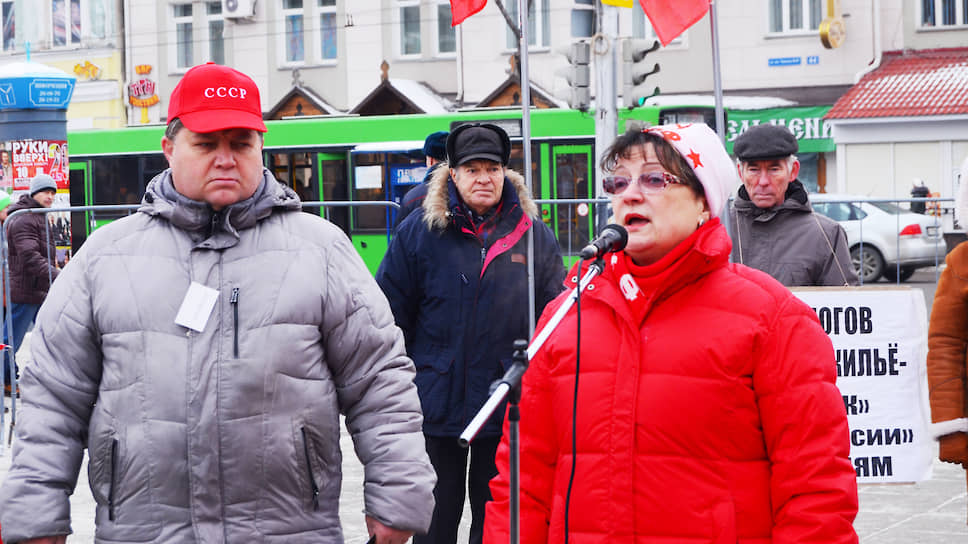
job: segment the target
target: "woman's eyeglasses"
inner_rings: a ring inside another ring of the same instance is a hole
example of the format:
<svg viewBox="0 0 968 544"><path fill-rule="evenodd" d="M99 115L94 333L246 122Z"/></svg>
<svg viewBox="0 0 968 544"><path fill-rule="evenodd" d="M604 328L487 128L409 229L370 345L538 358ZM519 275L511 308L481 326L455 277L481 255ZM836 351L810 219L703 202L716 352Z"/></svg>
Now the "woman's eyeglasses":
<svg viewBox="0 0 968 544"><path fill-rule="evenodd" d="M638 181L639 190L644 193L648 193L652 194L662 192L668 184L684 184L684 182L674 175L667 172L653 172L640 175ZM631 178L623 176L609 176L604 178L603 183L603 190L608 194L617 196L623 193L632 182Z"/></svg>

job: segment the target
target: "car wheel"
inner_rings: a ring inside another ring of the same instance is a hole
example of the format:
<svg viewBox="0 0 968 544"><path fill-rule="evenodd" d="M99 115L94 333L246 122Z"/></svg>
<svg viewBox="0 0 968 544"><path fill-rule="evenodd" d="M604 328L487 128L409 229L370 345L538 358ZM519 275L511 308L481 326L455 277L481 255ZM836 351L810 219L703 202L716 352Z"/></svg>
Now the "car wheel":
<svg viewBox="0 0 968 544"><path fill-rule="evenodd" d="M897 268L894 266L887 266L885 269L883 274L886 279L891 282L904 282L911 278L916 270L914 267L901 267L899 278L897 277Z"/></svg>
<svg viewBox="0 0 968 544"><path fill-rule="evenodd" d="M880 252L874 247L867 245L863 246L863 260L862 262L861 248L862 246L858 245L851 250L851 260L856 272L864 284L875 282L881 277L885 269L885 262Z"/></svg>

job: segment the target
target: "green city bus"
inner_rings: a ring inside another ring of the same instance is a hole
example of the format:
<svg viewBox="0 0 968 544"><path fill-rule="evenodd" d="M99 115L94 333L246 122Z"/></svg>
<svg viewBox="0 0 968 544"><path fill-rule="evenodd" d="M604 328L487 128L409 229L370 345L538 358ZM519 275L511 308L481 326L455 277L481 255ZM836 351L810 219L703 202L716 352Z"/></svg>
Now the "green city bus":
<svg viewBox="0 0 968 544"><path fill-rule="evenodd" d="M307 212L322 214L347 233L372 272L377 268L391 238L396 210L389 202L399 202L406 190L422 180L425 167L420 151L426 134L471 122L494 123L507 130L513 141L511 168L523 173L522 116L521 109L484 109L436 115L354 116L319 116L267 121L264 151L265 165L279 181L293 188L304 202L321 202L306 207ZM164 125L150 125L109 130L69 131L68 138L70 169L70 198L72 206L138 204L149 180L168 167L160 146ZM592 114L566 109L535 109L530 116L532 186L536 199L593 199L595 195L594 133L596 124ZM541 204L542 219L553 229L566 256L574 256L594 235L594 207L586 203ZM700 122L714 126L714 110L708 106L647 107L619 111L619 131L632 119L654 124ZM75 250L94 228L127 212L73 212L72 217L72 243Z"/></svg>

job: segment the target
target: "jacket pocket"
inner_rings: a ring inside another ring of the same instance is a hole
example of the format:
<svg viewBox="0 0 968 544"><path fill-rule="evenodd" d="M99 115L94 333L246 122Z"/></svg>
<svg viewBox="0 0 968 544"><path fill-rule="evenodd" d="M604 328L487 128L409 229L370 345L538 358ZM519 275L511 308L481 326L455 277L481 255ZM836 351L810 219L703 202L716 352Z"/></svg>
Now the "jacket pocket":
<svg viewBox="0 0 968 544"><path fill-rule="evenodd" d="M105 406L116 400L110 392L103 392L90 419L88 445L89 452L88 479L90 488L96 502L95 521L97 541L128 542L142 542L154 540L161 532L160 512L151 498L156 489L150 478L144 452L137 447L145 442L142 428L136 425L127 426L107 412Z"/></svg>
<svg viewBox="0 0 968 544"><path fill-rule="evenodd" d="M308 435L305 427L301 427L300 430L302 441L305 464L308 478L309 488L309 495L311 504L313 511L318 510L319 504L319 486L316 480L316 475L313 466L311 448Z"/></svg>
<svg viewBox="0 0 968 544"><path fill-rule="evenodd" d="M108 466L109 474L107 496L108 514L109 521L115 521L115 509L117 474L118 441L116 438L111 440L110 456L108 462Z"/></svg>
<svg viewBox="0 0 968 544"><path fill-rule="evenodd" d="M445 421L450 411L450 393L453 374L452 370L455 362L453 350L444 346L431 346L427 353L422 355L415 353L413 357L416 369L416 376L414 381L417 388L425 423L441 423Z"/></svg>

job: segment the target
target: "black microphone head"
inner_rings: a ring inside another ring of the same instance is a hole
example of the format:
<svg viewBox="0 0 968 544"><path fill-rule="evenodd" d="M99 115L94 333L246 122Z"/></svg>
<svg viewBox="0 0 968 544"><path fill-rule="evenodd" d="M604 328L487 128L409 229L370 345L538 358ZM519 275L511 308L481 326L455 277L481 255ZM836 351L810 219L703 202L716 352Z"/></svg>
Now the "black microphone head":
<svg viewBox="0 0 968 544"><path fill-rule="evenodd" d="M603 228L599 236L583 249L580 253L580 258L584 260L597 258L609 252L621 251L626 247L628 239L628 234L625 228L616 224L610 224Z"/></svg>
<svg viewBox="0 0 968 544"><path fill-rule="evenodd" d="M614 240L609 251L615 252L623 250L626 246L628 241L628 232L623 226L616 224L609 224L603 229L603 233L608 230L616 231L618 238Z"/></svg>

